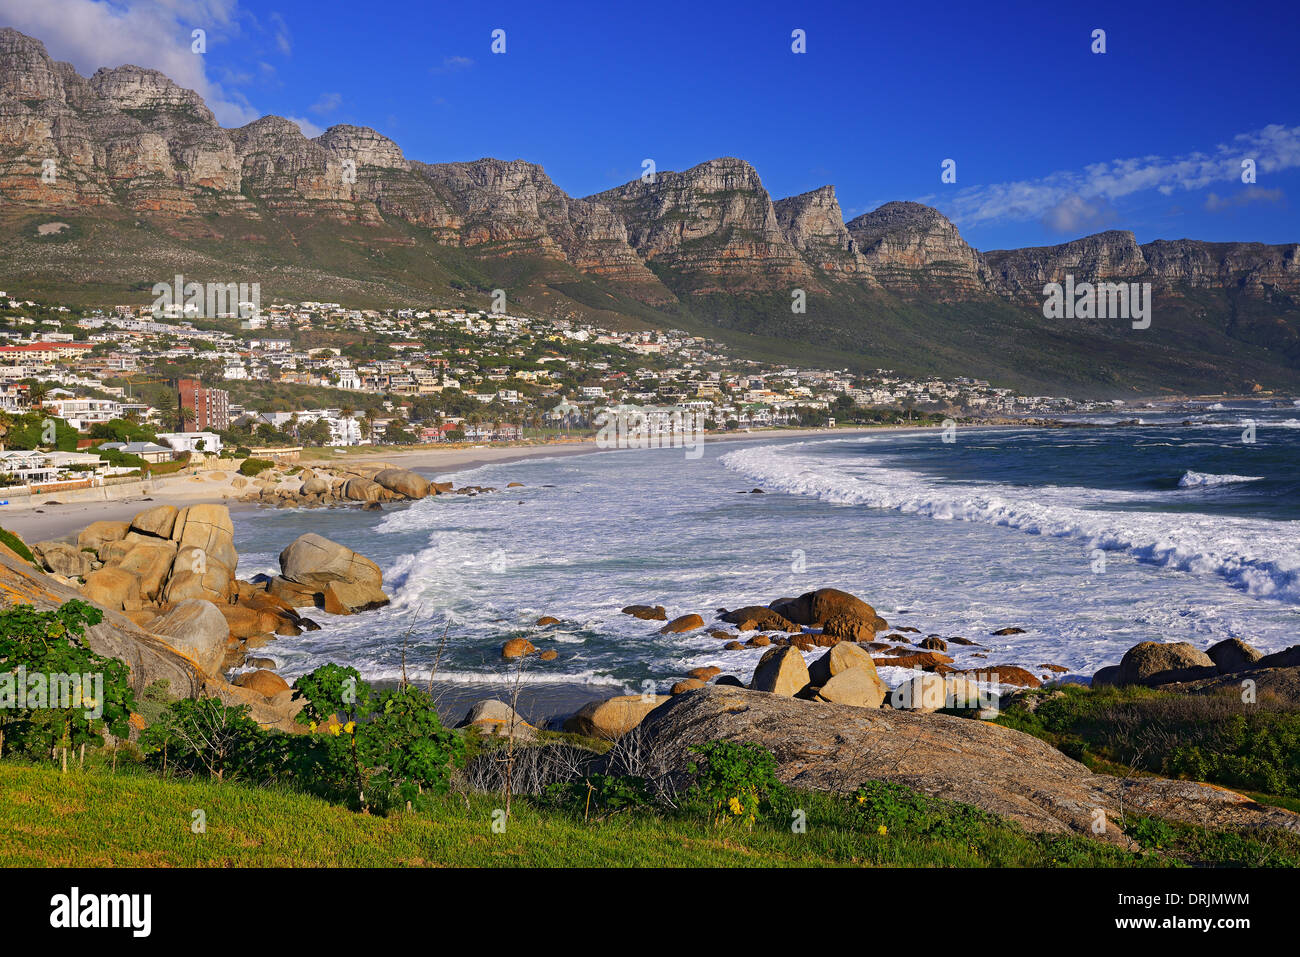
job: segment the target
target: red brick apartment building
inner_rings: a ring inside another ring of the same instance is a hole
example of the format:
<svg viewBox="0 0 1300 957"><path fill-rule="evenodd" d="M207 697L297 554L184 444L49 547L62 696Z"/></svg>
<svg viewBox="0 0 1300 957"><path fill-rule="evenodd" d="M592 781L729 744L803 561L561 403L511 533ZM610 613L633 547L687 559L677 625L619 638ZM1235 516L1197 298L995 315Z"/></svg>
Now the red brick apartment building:
<svg viewBox="0 0 1300 957"><path fill-rule="evenodd" d="M190 379L179 379L177 383L179 408L191 408L194 412L193 419L184 421L182 430L187 432L225 430L229 428L229 396L225 390L204 388L198 380Z"/></svg>

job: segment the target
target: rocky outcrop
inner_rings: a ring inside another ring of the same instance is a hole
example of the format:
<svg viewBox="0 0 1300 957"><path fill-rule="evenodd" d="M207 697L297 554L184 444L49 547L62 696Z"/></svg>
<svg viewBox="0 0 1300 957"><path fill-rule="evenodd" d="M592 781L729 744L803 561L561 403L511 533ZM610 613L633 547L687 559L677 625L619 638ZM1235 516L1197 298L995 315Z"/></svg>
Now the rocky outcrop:
<svg viewBox="0 0 1300 957"><path fill-rule="evenodd" d="M913 202L892 202L847 222L846 228L866 269L882 286L910 294L922 292L959 298L981 298L990 292L991 275L983 257L963 240L954 224L937 210Z"/></svg>
<svg viewBox="0 0 1300 957"><path fill-rule="evenodd" d="M312 597L311 604L317 604L334 614L349 614L386 605L389 599L382 589L382 572L376 564L348 548L312 532L301 536L282 551L279 557L282 578L302 589L301 595Z"/></svg>
<svg viewBox="0 0 1300 957"><path fill-rule="evenodd" d="M575 714L564 722L564 730L607 740L615 740L638 726L645 717L661 704L669 700L669 696L653 695L627 695L588 703Z"/></svg>
<svg viewBox="0 0 1300 957"><path fill-rule="evenodd" d="M741 159L723 158L702 163L683 172L657 171L651 183L640 179L588 199L613 209L627 225L629 242L641 258L659 268L674 271L693 294L753 291L785 291L798 287L810 291L822 289L805 260L785 236L771 200L754 169ZM736 269L741 262L762 268Z"/></svg>
<svg viewBox="0 0 1300 957"><path fill-rule="evenodd" d="M187 599L175 604L165 613L149 622L145 627L149 632L163 637L171 647L192 659L204 675L220 677L231 634L224 617L216 605L207 600Z"/></svg>
<svg viewBox="0 0 1300 957"><path fill-rule="evenodd" d="M1132 648L1125 654L1111 683L1121 685L1156 685L1214 676L1217 672L1215 662L1204 652L1185 642L1163 643L1149 641L1140 643Z"/></svg>
<svg viewBox="0 0 1300 957"><path fill-rule="evenodd" d="M899 782L931 795L971 804L1018 822L1031 831L1082 834L1127 847L1134 846L1122 828L1122 813L1148 813L1210 827L1300 827L1300 815L1263 805L1219 787L1152 777L1126 779L1096 774L1035 737L985 722L949 716L811 702L727 686L713 685L670 698L645 718L638 731L638 745L665 767L682 773L690 759L689 747L714 740L757 743L775 754L779 779L795 787L839 792L868 780Z"/></svg>

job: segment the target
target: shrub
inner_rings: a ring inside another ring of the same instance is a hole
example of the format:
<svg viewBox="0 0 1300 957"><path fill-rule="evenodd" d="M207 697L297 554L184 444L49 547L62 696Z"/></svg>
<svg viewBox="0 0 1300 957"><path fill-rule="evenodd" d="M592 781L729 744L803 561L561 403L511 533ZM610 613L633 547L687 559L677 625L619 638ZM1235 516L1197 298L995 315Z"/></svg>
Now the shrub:
<svg viewBox="0 0 1300 957"><path fill-rule="evenodd" d="M893 831L965 843L973 842L985 828L999 824L1001 820L994 815L971 805L933 799L905 785L889 782L871 781L860 785L854 796L855 810L864 827L884 834Z"/></svg>
<svg viewBox="0 0 1300 957"><path fill-rule="evenodd" d="M255 476L265 470L273 467L274 463L268 460L249 457L244 459L239 466L239 472L245 476Z"/></svg>
<svg viewBox="0 0 1300 957"><path fill-rule="evenodd" d="M716 740L689 747L690 752L700 755L700 760L688 762L686 770L694 777L686 796L686 806L704 811L718 824L737 820L751 827L766 807L769 798L783 789L776 775L776 758L760 745Z"/></svg>
<svg viewBox="0 0 1300 957"><path fill-rule="evenodd" d="M242 780L260 784L280 779L288 769L290 758L286 735L264 730L248 716L248 706L227 706L216 698L183 699L171 703L156 722L141 732L140 744L149 766L182 776L206 775L220 780Z"/></svg>
<svg viewBox="0 0 1300 957"><path fill-rule="evenodd" d="M97 654L84 644L85 629L102 622L102 610L75 599L52 611L39 611L29 605L17 605L0 613L0 676L12 684L1 696L15 695L7 707L0 708L0 731L4 731L6 752L24 753L33 758L48 756L54 747L101 746L105 729L118 737L128 736L130 712L136 707L126 664ZM32 679L40 675L44 698L32 702L31 698L38 691ZM17 697L20 667L26 675L21 698ZM94 683L103 686L87 689L80 676L93 676ZM56 700L56 690L69 693L63 701ZM49 676L60 676L58 690ZM63 684L76 675L77 684Z"/></svg>
<svg viewBox="0 0 1300 957"><path fill-rule="evenodd" d="M544 797L547 802L587 817L605 818L618 813L649 809L655 807L655 801L646 779L638 776L595 773L578 780L552 784L545 789Z"/></svg>

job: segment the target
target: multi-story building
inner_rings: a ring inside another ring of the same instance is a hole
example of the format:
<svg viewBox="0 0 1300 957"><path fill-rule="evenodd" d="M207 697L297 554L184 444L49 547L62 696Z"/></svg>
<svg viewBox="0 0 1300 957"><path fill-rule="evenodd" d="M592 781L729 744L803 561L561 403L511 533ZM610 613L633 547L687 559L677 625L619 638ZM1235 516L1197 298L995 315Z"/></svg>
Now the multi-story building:
<svg viewBox="0 0 1300 957"><path fill-rule="evenodd" d="M187 432L208 431L212 430L221 431L229 428L229 395L225 390L204 388L198 380L190 379L180 379L177 383L179 407L192 409L194 413L193 418L184 419L183 430Z"/></svg>

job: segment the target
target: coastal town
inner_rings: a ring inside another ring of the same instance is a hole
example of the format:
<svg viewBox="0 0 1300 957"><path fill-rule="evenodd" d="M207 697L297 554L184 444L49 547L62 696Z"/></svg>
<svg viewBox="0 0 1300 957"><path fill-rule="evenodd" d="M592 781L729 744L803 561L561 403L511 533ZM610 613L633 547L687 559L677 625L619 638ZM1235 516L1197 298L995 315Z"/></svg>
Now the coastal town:
<svg viewBox="0 0 1300 957"><path fill-rule="evenodd" d="M206 319L178 309L133 304L89 309L49 304L0 292L0 411L11 419L0 455L0 483L50 489L61 483L90 483L146 471L165 471L169 463L229 449L285 450L304 446L419 445L450 442L491 443L591 434L601 412L632 411L658 417L686 414L715 431L932 421L946 417L985 419L1094 411L1110 405L1051 396L1025 396L978 379L917 377L880 369L864 372L807 368L738 358L717 342L681 331L618 331L575 322L459 308L352 309L335 302L276 303L241 318L236 311Z"/></svg>

